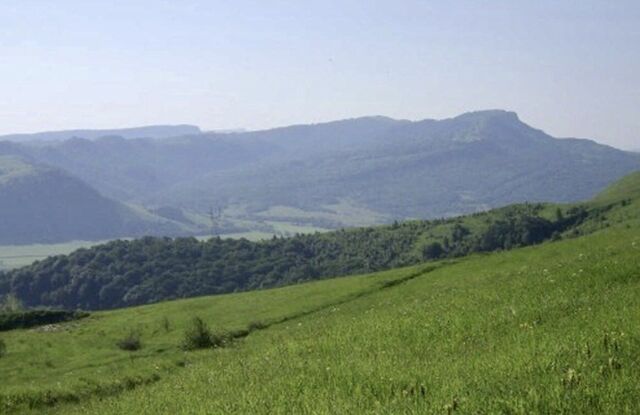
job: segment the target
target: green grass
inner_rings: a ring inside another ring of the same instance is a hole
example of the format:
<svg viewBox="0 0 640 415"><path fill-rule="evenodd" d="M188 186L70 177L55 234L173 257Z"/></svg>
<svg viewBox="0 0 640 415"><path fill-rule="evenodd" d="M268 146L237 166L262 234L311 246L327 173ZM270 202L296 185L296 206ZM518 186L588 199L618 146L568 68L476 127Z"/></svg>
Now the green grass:
<svg viewBox="0 0 640 415"><path fill-rule="evenodd" d="M300 315L350 299L358 295L382 288L391 280L412 275L417 269L408 269L404 271L323 281L271 290L167 302L153 305L92 314L83 320L39 329L16 330L0 334L7 346L7 355L0 359L0 371L4 378L0 385L0 410L20 410L26 407L68 400L72 401L91 395L103 395L163 377L185 365L209 357L207 352L185 353L180 348L185 327L195 316L201 317L216 331L238 332L257 322L267 325ZM131 353L119 350L115 343L127 336L132 330L140 333L143 347L140 351Z"/></svg>
<svg viewBox="0 0 640 415"><path fill-rule="evenodd" d="M589 236L491 255L475 256L398 285L252 334L230 348L204 352L208 357L171 376L116 397L54 408L63 413L445 413L531 413L633 413L640 405L640 293L640 225L637 220L625 226L613 227Z"/></svg>
<svg viewBox="0 0 640 415"><path fill-rule="evenodd" d="M627 176L615 182L601 193L595 198L595 203L609 203L628 198L633 198L640 195L640 170Z"/></svg>
<svg viewBox="0 0 640 415"><path fill-rule="evenodd" d="M389 218L385 215L376 212L365 207L359 206L353 201L348 199L342 199L336 203L318 206L316 210L306 210L290 206L273 206L263 211L256 214L256 217L270 220L273 223L301 222L306 223L323 223L330 222L334 224L342 224L342 226L368 226L388 222Z"/></svg>
<svg viewBox="0 0 640 415"><path fill-rule="evenodd" d="M510 251L468 257L368 275L320 281L271 290L167 302L153 305L93 314L87 319L58 326L53 330L16 330L0 334L8 353L0 359L0 412L64 413L146 413L357 414L488 413L520 414L537 413L636 413L640 405L640 193L633 180L591 202L593 207L603 208L607 217L584 224L591 234ZM236 332L236 338L223 348L188 353L179 349L184 329L193 316L200 316L217 332ZM141 335L142 349L133 353L119 350L115 344L133 330ZM477 216L465 218L467 226L485 226Z"/></svg>

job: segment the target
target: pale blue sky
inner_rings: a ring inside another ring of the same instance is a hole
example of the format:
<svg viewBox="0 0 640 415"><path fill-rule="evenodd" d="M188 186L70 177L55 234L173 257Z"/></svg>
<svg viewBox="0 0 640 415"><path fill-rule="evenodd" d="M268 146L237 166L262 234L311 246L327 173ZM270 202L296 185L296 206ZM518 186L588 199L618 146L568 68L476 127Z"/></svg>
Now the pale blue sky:
<svg viewBox="0 0 640 415"><path fill-rule="evenodd" d="M160 123L194 123L206 129L237 128L259 128L378 114L411 119L450 117L469 110L501 108L517 111L523 120L556 136L585 136L623 148L640 147L640 1L609 0L605 1L325 1L67 1L3 0L0 5L0 133L77 128L108 128Z"/></svg>

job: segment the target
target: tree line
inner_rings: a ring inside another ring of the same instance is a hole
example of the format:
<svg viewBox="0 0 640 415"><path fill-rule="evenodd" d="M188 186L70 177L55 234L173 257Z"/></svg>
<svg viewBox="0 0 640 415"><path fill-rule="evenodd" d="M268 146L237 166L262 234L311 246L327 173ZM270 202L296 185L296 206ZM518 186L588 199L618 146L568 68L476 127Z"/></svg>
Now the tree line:
<svg viewBox="0 0 640 415"><path fill-rule="evenodd" d="M554 219L547 219L540 214L544 207L540 204L523 204L458 218L396 223L392 225L342 230L254 242L243 239L223 239L218 237L203 241L192 238L146 237L130 241L118 240L87 249L80 249L70 254L51 257L22 268L0 273L0 295L12 294L28 307L45 306L87 310L106 309L157 302L172 299L266 288L324 278L384 270L447 257L458 257L474 252L494 251L539 243L558 235L587 218L588 212L583 208L574 208L566 212L559 210Z"/></svg>

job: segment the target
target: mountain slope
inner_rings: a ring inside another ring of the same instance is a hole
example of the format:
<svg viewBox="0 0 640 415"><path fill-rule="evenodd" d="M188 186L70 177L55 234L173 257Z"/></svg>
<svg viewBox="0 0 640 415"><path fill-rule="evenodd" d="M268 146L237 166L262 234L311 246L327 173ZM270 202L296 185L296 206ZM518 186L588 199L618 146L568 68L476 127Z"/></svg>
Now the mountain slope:
<svg viewBox="0 0 640 415"><path fill-rule="evenodd" d="M19 244L57 242L71 240L92 240L128 236L144 235L148 232L178 233L180 229L174 224L157 220L150 215L144 217L121 203L105 198L83 182L58 169L28 163L16 157L0 156L0 240L0 244Z"/></svg>
<svg viewBox="0 0 640 415"><path fill-rule="evenodd" d="M535 204L515 205L482 213L447 220L415 221L387 226L354 229L254 242L213 238L207 241L199 241L193 238L146 238L130 241L116 241L75 252L69 255L51 257L30 266L0 274L0 294L12 293L29 306L55 306L67 308L102 309L158 302L163 300L271 287L316 279L388 269L446 257L456 258L475 252L487 252L535 244L554 238L569 237L597 230L613 221L622 220L640 204L640 196L632 185L625 185L624 200L614 194L604 204L594 202L572 206ZM637 174L624 181L633 183L640 179Z"/></svg>
<svg viewBox="0 0 640 415"><path fill-rule="evenodd" d="M84 180L105 195L123 201L141 202L145 195L160 192L168 187L190 181L206 173L252 163L276 151L273 146L252 142L239 144L225 135L209 134L190 136L164 140L146 139L125 139L117 136L105 137L94 140L75 138L59 143L42 146L32 146L18 145L12 142L0 142L0 154L21 156L31 160L60 168Z"/></svg>
<svg viewBox="0 0 640 415"><path fill-rule="evenodd" d="M302 221L309 217L319 225L337 227L351 224L336 213L333 222L322 222L323 212L336 210L332 205L345 203L355 208L368 209L373 215L388 221L397 218L428 218L455 215L521 201L546 201L567 202L590 198L612 181L640 167L639 156L586 140L555 139L522 123L515 114L502 111L486 111L463 115L450 120L390 123L373 135L362 138L344 151L325 152L318 155L306 154L304 158L217 172L168 189L147 199L150 203L169 204L173 203L202 209L215 202L225 205L243 205L246 214L254 218L283 219L273 214L273 207L283 206L309 212L297 219Z"/></svg>
<svg viewBox="0 0 640 415"><path fill-rule="evenodd" d="M78 139L37 147L0 143L0 154L15 154L64 169L83 179L108 197L156 208L179 208L207 214L214 207L220 210L225 221L252 222L257 230L263 221L276 221L330 228L391 222L396 219L441 217L473 212L511 203L544 201L569 202L590 198L612 181L640 168L640 156L586 140L554 138L525 124L512 112L493 110L469 113L450 119L412 122L381 117L366 117L319 124L291 126L269 130L226 134L207 133L160 140L128 140L111 137L92 141Z"/></svg>
<svg viewBox="0 0 640 415"><path fill-rule="evenodd" d="M640 337L636 329L640 321L640 265L637 245L640 237L637 220L631 229L620 227L573 240L465 260L419 276L406 282L255 333L231 348L209 352L190 366L167 379L109 399L87 399L80 405L62 406L60 413L118 414L148 411L183 414L213 411L240 413L306 413L323 414L346 413L604 413L633 414L640 403L640 389L637 380L640 375Z"/></svg>
<svg viewBox="0 0 640 415"><path fill-rule="evenodd" d="M640 178L637 174L603 195L612 206L605 212L620 218L592 234L506 252L472 256L373 274L297 285L285 288L177 301L100 313L74 323L41 330L18 330L2 333L7 353L0 361L0 371L8 375L0 385L0 407L8 413L114 414L129 413L452 413L633 413L640 404L640 336L637 330L640 320L640 195L634 191ZM221 347L186 353L180 346L195 316L201 317L219 335L226 333L227 343ZM133 333L138 334L142 348L134 353L118 349L117 343Z"/></svg>

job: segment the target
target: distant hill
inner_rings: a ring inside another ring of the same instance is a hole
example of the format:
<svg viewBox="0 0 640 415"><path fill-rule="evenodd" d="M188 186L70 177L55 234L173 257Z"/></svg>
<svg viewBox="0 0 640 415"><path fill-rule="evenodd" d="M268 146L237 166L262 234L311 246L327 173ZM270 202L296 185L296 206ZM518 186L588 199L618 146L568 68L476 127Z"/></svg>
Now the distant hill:
<svg viewBox="0 0 640 415"><path fill-rule="evenodd" d="M107 414L165 413L422 414L539 414L633 414L640 405L640 333L640 172L617 183L593 201L579 206L522 205L445 221L415 222L262 242L149 238L131 242L115 242L68 256L58 256L0 277L0 317L6 329L28 320L41 324L57 310L20 310L16 297L1 297L9 291L27 304L66 304L86 307L154 301L220 289L231 291L236 284L253 284L254 288L273 286L296 273L307 280L323 277L322 271L338 272L428 260L425 264L378 273L330 279L275 289L163 302L139 307L94 313L77 321L2 332L0 403L4 413ZM500 252L430 261L451 256L468 242L506 246ZM552 241L520 249L505 249L536 240L548 226L563 224L566 230L551 236ZM566 221L577 214L581 224ZM444 242L439 250L433 240Z"/></svg>
<svg viewBox="0 0 640 415"><path fill-rule="evenodd" d="M29 163L17 157L0 156L0 236L0 244L14 244L45 243L75 240L92 240L128 236L138 236L148 234L182 234L180 226L147 213L136 211L121 203L104 197L82 181L56 168Z"/></svg>
<svg viewBox="0 0 640 415"><path fill-rule="evenodd" d="M13 154L63 169L87 182L108 197L165 211L169 208L193 211L206 216L215 209L228 223L257 228L265 223L282 222L328 228L386 223L407 218L433 218L463 214L524 201L570 202L590 198L613 181L640 168L640 155L581 139L557 139L522 122L514 112L491 110L469 113L443 120L406 121L377 116L248 132L195 134L161 139L128 139L109 137L94 140L74 139L38 146L0 142L0 154Z"/></svg>
<svg viewBox="0 0 640 415"><path fill-rule="evenodd" d="M413 221L385 226L360 228L255 242L218 238L202 241L192 238L144 238L131 241L115 241L62 256L51 257L30 266L0 274L0 294L12 293L29 306L55 306L67 308L102 309L150 303L170 299L264 288L336 276L377 271L448 257L460 257L475 252L487 252L537 244L546 240L572 237L607 227L614 222L636 217L640 203L640 172L617 183L592 202L575 205L522 204L446 220ZM42 286L39 281L50 281Z"/></svg>
<svg viewBox="0 0 640 415"><path fill-rule="evenodd" d="M15 141L19 142L36 141L60 141L75 138L95 139L100 137L115 136L126 138L165 138L177 136L198 134L202 133L199 127L191 125L155 125L149 126L117 129L92 129L72 130L54 131L33 133L4 135L0 136L0 141Z"/></svg>
<svg viewBox="0 0 640 415"><path fill-rule="evenodd" d="M164 139L125 139L121 137L104 137L94 140L75 138L58 143L42 146L26 146L7 141L0 141L0 154L16 155L63 169L84 180L107 196L124 201L142 202L145 195L154 194L175 185L195 180L199 176L215 171L229 169L258 162L262 158L269 158L276 149L272 146L256 142L237 142L226 135L210 134Z"/></svg>
<svg viewBox="0 0 640 415"><path fill-rule="evenodd" d="M485 111L463 115L449 120L409 122L382 119L352 120L345 122L253 133L250 137L260 142L282 146L281 159L255 166L245 166L199 177L147 197L148 202L168 204L173 203L200 209L215 201L241 205L256 218L289 219L312 217L319 225L338 227L350 224L342 212L358 209L371 216L372 223L404 218L428 218L456 215L522 201L545 201L568 202L589 198L618 178L640 168L640 157L588 140L554 138L521 122L514 113L502 111Z"/></svg>

